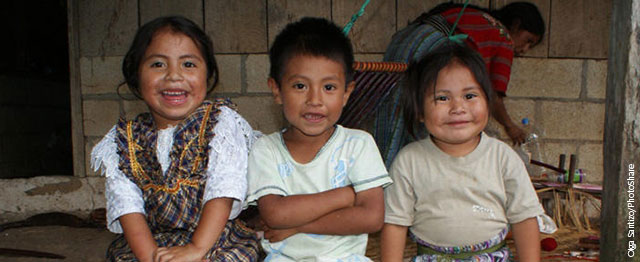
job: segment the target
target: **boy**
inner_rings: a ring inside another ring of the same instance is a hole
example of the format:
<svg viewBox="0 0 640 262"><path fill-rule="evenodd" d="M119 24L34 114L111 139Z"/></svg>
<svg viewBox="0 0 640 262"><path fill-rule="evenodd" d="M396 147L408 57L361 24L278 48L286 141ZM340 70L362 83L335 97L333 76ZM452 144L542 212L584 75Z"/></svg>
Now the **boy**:
<svg viewBox="0 0 640 262"><path fill-rule="evenodd" d="M290 24L277 36L270 50L271 69L268 84L277 103L283 105L283 114L290 125L282 131L260 138L253 147L249 161L249 202L257 203L265 228L262 245L267 254L266 261L371 261L363 255L366 250L367 234L381 229L384 214L383 188L391 182L372 136L363 131L345 128L336 124L355 84L352 79L353 54L350 41L336 25L324 19L304 18L298 22Z"/></svg>

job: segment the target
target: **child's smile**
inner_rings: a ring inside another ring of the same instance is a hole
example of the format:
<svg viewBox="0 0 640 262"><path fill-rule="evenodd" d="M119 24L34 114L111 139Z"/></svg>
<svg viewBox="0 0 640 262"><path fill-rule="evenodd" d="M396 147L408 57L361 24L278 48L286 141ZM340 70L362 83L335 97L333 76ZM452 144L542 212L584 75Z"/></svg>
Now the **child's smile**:
<svg viewBox="0 0 640 262"><path fill-rule="evenodd" d="M446 153L455 156L462 156L474 150L480 138L480 134L488 122L488 105L486 96L468 68L461 65L457 62L453 62L439 71L434 92L426 92L424 107L425 116L421 119L432 136L435 144Z"/></svg>
<svg viewBox="0 0 640 262"><path fill-rule="evenodd" d="M343 65L327 58L307 55L300 55L289 59L279 86L274 79L269 79L269 83L277 103L283 105L284 114L291 127L285 135L299 138L308 137L320 137L327 140L332 133L334 124L339 120L342 110L348 99L353 85L345 86L345 78Z"/></svg>
<svg viewBox="0 0 640 262"><path fill-rule="evenodd" d="M206 95L207 83L207 69L205 61L200 51L192 39L181 33L176 33L166 29L157 32L147 49L139 68L140 86L142 98L148 106L158 128L164 128L170 125L176 125L191 114L203 102Z"/></svg>

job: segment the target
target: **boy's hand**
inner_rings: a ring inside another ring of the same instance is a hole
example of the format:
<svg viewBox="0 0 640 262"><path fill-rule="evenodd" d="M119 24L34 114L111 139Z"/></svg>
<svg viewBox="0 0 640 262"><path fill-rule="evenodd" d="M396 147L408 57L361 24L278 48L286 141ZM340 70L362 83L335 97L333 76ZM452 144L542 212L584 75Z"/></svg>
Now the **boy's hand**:
<svg viewBox="0 0 640 262"><path fill-rule="evenodd" d="M279 242L289 237L298 233L299 233L297 229L296 228L284 229L272 229L265 225L264 230L264 238L268 240L272 243L277 242Z"/></svg>
<svg viewBox="0 0 640 262"><path fill-rule="evenodd" d="M153 262L173 262L171 261L180 262L196 262L207 261L203 259L209 249L199 248L194 245L190 243L183 246L166 247L162 247L158 248L154 254Z"/></svg>

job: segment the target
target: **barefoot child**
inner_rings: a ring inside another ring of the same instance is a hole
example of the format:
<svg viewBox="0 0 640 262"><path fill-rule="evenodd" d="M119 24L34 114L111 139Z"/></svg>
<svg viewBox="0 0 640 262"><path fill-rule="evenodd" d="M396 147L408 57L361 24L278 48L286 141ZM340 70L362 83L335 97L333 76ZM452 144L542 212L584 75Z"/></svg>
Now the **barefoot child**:
<svg viewBox="0 0 640 262"><path fill-rule="evenodd" d="M450 44L439 48L410 66L403 94L404 109L407 130L414 134L418 125L424 125L431 135L408 145L400 151L392 166L390 173L394 181L385 193L385 224L382 231L382 261L402 261L407 233L418 243L418 254L412 261L509 261L509 250L504 240L511 226L520 261L540 261L540 249L537 216L543 215L543 211L523 163L518 156L508 145L483 133L489 117L489 108L492 89L490 80L481 57L471 49L454 44Z"/></svg>
<svg viewBox="0 0 640 262"><path fill-rule="evenodd" d="M365 256L367 233L378 231L382 227L384 212L383 187L391 182L372 137L364 131L345 128L336 124L354 86L352 65L353 59L351 44L348 38L342 34L341 29L327 20L315 18L306 18L287 26L276 38L270 50L271 69L268 84L272 91L276 102L282 106L284 115L290 126L282 131L260 138L252 148L249 159L249 192L248 201L256 201L266 228L262 245L267 254L266 261L369 261Z"/></svg>
<svg viewBox="0 0 640 262"><path fill-rule="evenodd" d="M258 243L254 233L235 220L241 210L247 187L246 174L248 150L255 138L249 125L233 108L226 100L204 101L205 97L215 86L219 77L210 38L194 22L182 17L162 17L147 23L139 29L123 63L123 74L130 91L146 103L150 112L141 114L132 120L121 119L92 150L92 161L96 170L101 166L106 176L107 220L109 231L122 234L108 248L107 261L257 261Z"/></svg>

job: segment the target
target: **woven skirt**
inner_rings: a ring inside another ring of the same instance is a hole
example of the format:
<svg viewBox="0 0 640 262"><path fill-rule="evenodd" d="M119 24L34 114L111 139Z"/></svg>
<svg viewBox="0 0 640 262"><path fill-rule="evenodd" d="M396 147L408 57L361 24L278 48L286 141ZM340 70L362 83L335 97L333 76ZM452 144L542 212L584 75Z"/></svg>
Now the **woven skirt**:
<svg viewBox="0 0 640 262"><path fill-rule="evenodd" d="M259 253L259 243L254 231L246 227L242 221L236 219L227 222L219 239L206 255L206 259L210 261L245 261L249 262L258 261ZM114 240L110 245L107 251L107 261L121 262L122 261L138 261L129 246L123 234ZM192 232L181 230L175 230L177 231L158 233L153 235L156 242L159 247L165 247L182 246L188 244L191 240Z"/></svg>

